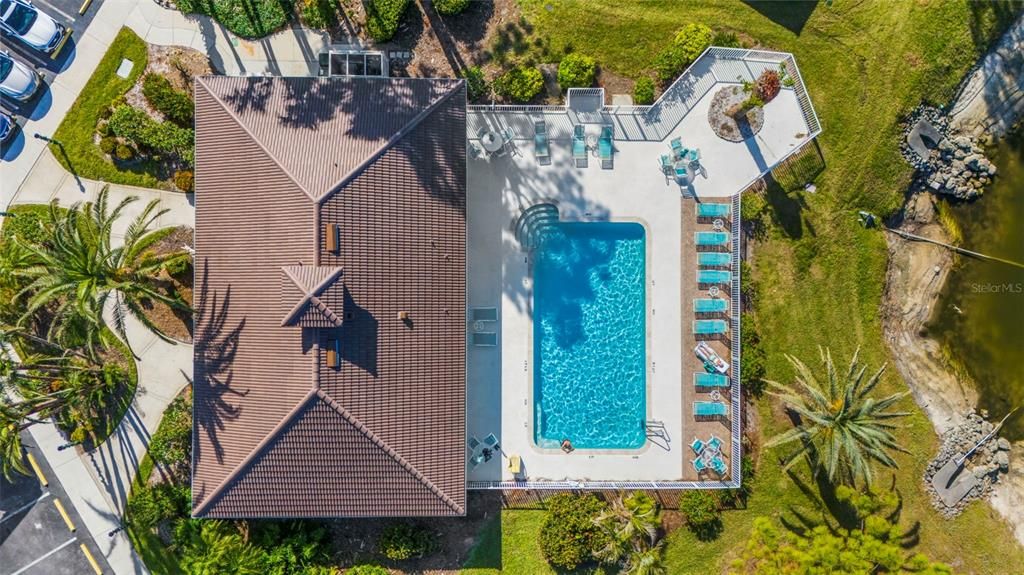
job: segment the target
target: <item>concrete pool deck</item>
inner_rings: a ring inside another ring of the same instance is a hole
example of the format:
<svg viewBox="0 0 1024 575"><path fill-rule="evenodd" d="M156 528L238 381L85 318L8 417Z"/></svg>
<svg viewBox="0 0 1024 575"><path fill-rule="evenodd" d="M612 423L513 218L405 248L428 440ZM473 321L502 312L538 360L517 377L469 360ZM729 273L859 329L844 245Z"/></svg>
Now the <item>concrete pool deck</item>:
<svg viewBox="0 0 1024 575"><path fill-rule="evenodd" d="M512 130L511 154L468 159L468 307L498 307L499 322L485 326L467 325L468 334L480 328L497 333L497 346L468 346L467 436L482 441L493 433L502 449L489 460L475 465L468 460L481 449L466 450L469 487L500 487L553 485L624 486L632 482L658 483L707 482L725 486L722 480L694 473L690 443L695 435L706 441L712 433L723 440L731 480L738 451L739 427L732 416L721 421L695 421L691 401L710 399L693 391L693 371L701 367L694 354L692 298L707 296L695 282L696 256L692 232L711 229L709 222L697 223L694 201L728 201L818 134L796 89L786 88L765 107L764 129L746 142L734 143L715 137L706 119L710 101L717 89L736 84L736 60L708 62L704 57L679 82L692 85L662 97L660 117L678 116L669 127L633 129L637 111L606 108L590 120L563 107L471 107L466 128L473 144L479 129ZM515 223L523 211L539 203L556 204L562 221L631 221L643 224L646 231L647 417L665 432L635 450L577 450L568 454L533 444L533 302L531 257L515 237ZM602 123L615 125L613 169L604 169L592 150L586 167L576 167L571 156L572 128L583 124L590 143L594 143ZM679 136L684 146L700 149L703 172L687 187L667 179L659 167L659 156L670 153L668 141ZM543 118L549 133L551 162L541 166L534 155L533 124ZM731 355L730 339L712 341L712 346L728 361ZM735 381L722 395L732 414L740 413L730 405L739 392ZM523 470L515 478L507 468L509 456L520 456ZM732 321L729 337L739 336ZM744 64L752 75L760 68ZM730 376L739 368L734 361Z"/></svg>

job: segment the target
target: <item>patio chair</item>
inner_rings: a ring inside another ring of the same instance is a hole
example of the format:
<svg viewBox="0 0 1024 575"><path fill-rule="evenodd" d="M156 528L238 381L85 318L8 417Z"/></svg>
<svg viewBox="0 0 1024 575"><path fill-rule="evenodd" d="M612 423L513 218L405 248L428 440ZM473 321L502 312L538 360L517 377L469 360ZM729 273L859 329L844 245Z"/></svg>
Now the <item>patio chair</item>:
<svg viewBox="0 0 1024 575"><path fill-rule="evenodd" d="M497 333L493 332L473 332L471 335L472 344L475 346L482 346L486 347L491 346L496 346L497 342Z"/></svg>
<svg viewBox="0 0 1024 575"><path fill-rule="evenodd" d="M694 384L697 390L701 391L709 389L727 388L730 387L730 382L728 377L722 374L716 373L694 373Z"/></svg>
<svg viewBox="0 0 1024 575"><path fill-rule="evenodd" d="M478 138L484 138L482 137L491 131L487 128L482 126L478 128L476 133Z"/></svg>
<svg viewBox="0 0 1024 575"><path fill-rule="evenodd" d="M715 451L719 451L723 445L723 441L713 434L708 441L707 447Z"/></svg>
<svg viewBox="0 0 1024 575"><path fill-rule="evenodd" d="M471 309L471 321L498 321L498 311L496 307L479 307Z"/></svg>
<svg viewBox="0 0 1024 575"><path fill-rule="evenodd" d="M606 169L610 169L612 165L613 143L612 145L613 135L613 128L610 126L604 126L602 128L598 143L599 155L602 162L602 168Z"/></svg>
<svg viewBox="0 0 1024 575"><path fill-rule="evenodd" d="M697 231L694 236L696 246L724 246L729 244L730 240L730 236L728 232L702 231Z"/></svg>
<svg viewBox="0 0 1024 575"><path fill-rule="evenodd" d="M728 300L717 298L700 298L693 300L693 311L696 313L722 313L728 311Z"/></svg>
<svg viewBox="0 0 1024 575"><path fill-rule="evenodd" d="M728 324L723 320L716 319L712 320L697 320L693 321L692 330L694 335L718 335L727 333L728 329Z"/></svg>
<svg viewBox="0 0 1024 575"><path fill-rule="evenodd" d="M582 125L576 125L574 128L574 132L572 142L572 155L577 167L586 167L587 161L587 147L584 134L584 129Z"/></svg>
<svg viewBox="0 0 1024 575"><path fill-rule="evenodd" d="M660 155L660 166L663 173L667 175L671 175L674 170L673 164L669 155Z"/></svg>
<svg viewBox="0 0 1024 575"><path fill-rule="evenodd" d="M540 162L543 163L550 161L550 153L548 140L544 121L537 121L535 124L535 134L534 138L535 142L535 155Z"/></svg>
<svg viewBox="0 0 1024 575"><path fill-rule="evenodd" d="M696 279L698 284L729 284L731 281L731 272L723 270L705 270L697 270L697 275Z"/></svg>
<svg viewBox="0 0 1024 575"><path fill-rule="evenodd" d="M727 218L731 216L731 205L726 203L699 203L695 205L696 216L699 218Z"/></svg>
<svg viewBox="0 0 1024 575"><path fill-rule="evenodd" d="M728 472L728 467L726 463L719 457L713 457L711 463L712 469L720 476L725 476Z"/></svg>
<svg viewBox="0 0 1024 575"><path fill-rule="evenodd" d="M699 162L700 158L700 153L699 149L690 149L685 152L685 158L688 162L693 163Z"/></svg>
<svg viewBox="0 0 1024 575"><path fill-rule="evenodd" d="M688 179L688 172L686 167L681 165L675 166L675 175L677 180L683 181Z"/></svg>
<svg viewBox="0 0 1024 575"><path fill-rule="evenodd" d="M719 267L731 265L731 254L726 252L700 252L698 255L698 265L702 266Z"/></svg>
<svg viewBox="0 0 1024 575"><path fill-rule="evenodd" d="M705 445L700 439L695 437L693 441L690 446L697 455L701 455L699 454L704 451Z"/></svg>
<svg viewBox="0 0 1024 575"><path fill-rule="evenodd" d="M670 141L670 145L673 152L675 158L677 159L681 157L685 150L682 145L681 138L675 138Z"/></svg>
<svg viewBox="0 0 1024 575"><path fill-rule="evenodd" d="M707 469L706 464L699 458L692 460L693 466L697 473L701 473Z"/></svg>
<svg viewBox="0 0 1024 575"><path fill-rule="evenodd" d="M723 417L727 415L726 405L721 402L715 402L695 401L693 404L693 414L697 417Z"/></svg>

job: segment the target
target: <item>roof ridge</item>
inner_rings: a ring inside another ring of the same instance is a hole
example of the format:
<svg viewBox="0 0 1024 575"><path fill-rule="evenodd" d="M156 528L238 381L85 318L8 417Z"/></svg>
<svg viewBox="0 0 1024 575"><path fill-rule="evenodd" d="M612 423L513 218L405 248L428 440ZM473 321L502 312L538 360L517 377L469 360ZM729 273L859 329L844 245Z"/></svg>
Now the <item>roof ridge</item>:
<svg viewBox="0 0 1024 575"><path fill-rule="evenodd" d="M340 266L312 266L315 267L330 267L331 272L313 287L309 288L302 283L289 269L292 266L281 266L281 270L290 278L292 282L304 292L304 297L297 302L281 322L281 326L287 326L298 316L304 305L315 300L320 301L314 294L325 288L329 284L334 282L343 272L344 268ZM335 318L337 318L333 311L328 309Z"/></svg>
<svg viewBox="0 0 1024 575"><path fill-rule="evenodd" d="M206 76L200 76L195 79L206 91L249 137L252 142L263 151L270 160L280 169L282 173L298 187L305 195L315 203L318 201L317 197L310 193L297 179L257 137L252 132L241 120L207 84L205 80Z"/></svg>
<svg viewBox="0 0 1024 575"><path fill-rule="evenodd" d="M452 86L434 102L422 110L378 148L344 176L331 186L320 196L313 200L320 206L346 184L357 177L406 135L414 129L435 111L442 104L446 102L464 85L465 81L461 79L455 79ZM438 79L429 79L436 83Z"/></svg>
<svg viewBox="0 0 1024 575"><path fill-rule="evenodd" d="M326 404L333 409L359 432L381 449L411 475L426 487L452 510L461 515L465 513L465 509L451 498L425 475L393 448L329 395L321 389L316 389L315 394Z"/></svg>
<svg viewBox="0 0 1024 575"><path fill-rule="evenodd" d="M311 389L286 416L281 419L253 449L210 493L199 505L193 508L192 517L199 517L211 504L214 500L222 494L233 480L240 476L243 470L247 468L270 442L277 437L281 430L296 418L313 400L317 394L316 389Z"/></svg>

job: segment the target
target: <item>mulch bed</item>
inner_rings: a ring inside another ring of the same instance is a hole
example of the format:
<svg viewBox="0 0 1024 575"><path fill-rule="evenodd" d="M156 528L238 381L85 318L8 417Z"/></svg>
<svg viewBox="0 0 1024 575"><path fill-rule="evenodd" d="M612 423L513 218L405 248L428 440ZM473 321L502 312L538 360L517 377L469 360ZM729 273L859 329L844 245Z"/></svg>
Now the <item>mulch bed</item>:
<svg viewBox="0 0 1024 575"><path fill-rule="evenodd" d="M708 114L708 121L715 134L721 138L731 142L741 142L757 134L763 126L764 120L763 106L756 106L737 118L730 116L727 112L733 107L745 101L749 95L737 86L721 88L713 97Z"/></svg>
<svg viewBox="0 0 1024 575"><path fill-rule="evenodd" d="M193 333L192 314L175 309L159 301L145 300L142 304L147 318L151 321L167 335L173 339L187 343L192 343ZM190 265L186 270L172 277L163 272L157 282L158 287L165 295L172 296L176 293L190 306L192 305L193 277L193 269ZM182 250L182 246L193 247L193 229L188 226L182 226L152 245L150 250L157 254L164 254Z"/></svg>

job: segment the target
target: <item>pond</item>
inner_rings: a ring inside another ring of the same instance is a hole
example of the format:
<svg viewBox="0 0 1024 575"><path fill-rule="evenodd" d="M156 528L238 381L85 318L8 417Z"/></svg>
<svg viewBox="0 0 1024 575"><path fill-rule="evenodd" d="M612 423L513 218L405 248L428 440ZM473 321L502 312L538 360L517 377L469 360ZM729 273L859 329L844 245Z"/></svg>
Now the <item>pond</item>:
<svg viewBox="0 0 1024 575"><path fill-rule="evenodd" d="M1012 440L1024 439L1024 269L1002 263L965 258L951 274L933 314L929 331L948 349L951 359L963 367L963 372L973 380L979 393L979 407L988 410L992 419L1000 419L1012 408L1019 406L1023 409L1007 422L1003 435ZM963 231L963 248L1024 263L1024 130L1000 142L990 155L998 170L998 176L989 191L976 201L955 206L952 212Z"/></svg>

